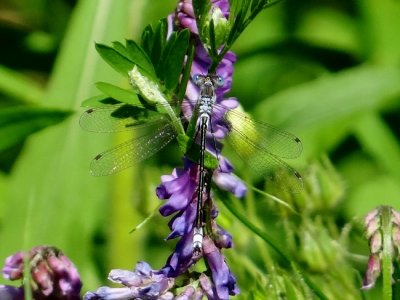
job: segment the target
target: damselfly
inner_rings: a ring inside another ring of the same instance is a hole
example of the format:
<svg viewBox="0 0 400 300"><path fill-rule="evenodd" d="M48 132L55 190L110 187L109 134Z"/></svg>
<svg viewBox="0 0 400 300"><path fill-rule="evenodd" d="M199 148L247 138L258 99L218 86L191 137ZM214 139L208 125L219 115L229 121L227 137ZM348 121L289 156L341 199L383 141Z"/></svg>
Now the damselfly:
<svg viewBox="0 0 400 300"><path fill-rule="evenodd" d="M200 134L200 145L199 168L199 176L197 192L197 205L196 218L193 236L193 253L196 255L200 255L202 251L203 229L203 196L207 189L206 184L206 172L204 164L204 160L206 148L206 137L210 127L211 123L210 124L213 109L216 99L215 89L219 86L223 86L223 79L219 76L206 76L197 75L193 76L194 83L199 87L200 91L197 105L198 113L198 130L196 134ZM209 189L208 187L207 194L209 198Z"/></svg>
<svg viewBox="0 0 400 300"><path fill-rule="evenodd" d="M272 181L286 190L297 192L302 188L302 180L300 174L280 158L295 158L299 156L302 150L301 141L294 135L265 123L255 121L241 112L223 103L216 103L216 90L223 82L222 77L210 75L194 75L193 80L201 91L196 103L183 102L182 106L187 105L195 107L194 111L198 128L196 136L199 136L200 151L199 160L199 178L197 196L197 217L194 226L194 237L193 242L195 251L201 251L201 246L203 235L203 202L209 191L205 178L208 174L205 165L204 159L206 151L206 136L215 134L212 124L223 125L227 130L227 138L237 154L257 173L264 177L268 181ZM98 155L93 160L91 166L91 174L98 176L109 175L122 170L148 158L163 148L179 134L177 128L183 125L179 121L186 121L185 117L172 121L164 112L167 104L159 104L149 105L144 103L143 105L119 104L106 107L89 109L81 115L80 123L83 128L89 131L100 132L111 132L127 130L147 130L147 132Z"/></svg>

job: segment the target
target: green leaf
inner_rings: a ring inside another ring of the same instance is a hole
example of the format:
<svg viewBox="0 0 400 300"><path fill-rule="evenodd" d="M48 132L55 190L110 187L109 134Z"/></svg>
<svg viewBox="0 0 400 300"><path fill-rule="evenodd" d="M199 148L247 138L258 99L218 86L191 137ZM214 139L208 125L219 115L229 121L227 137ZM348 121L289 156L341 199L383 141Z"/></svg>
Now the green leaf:
<svg viewBox="0 0 400 300"><path fill-rule="evenodd" d="M243 27L242 26L243 20L245 15L245 11L244 10L240 10L237 15L236 18L232 19L230 19L231 24L234 23L231 26L231 28L227 38L227 45L228 47L232 45L237 38L240 33L239 28Z"/></svg>
<svg viewBox="0 0 400 300"><path fill-rule="evenodd" d="M81 106L84 107L100 107L105 105L116 104L121 103L118 101L105 95L98 95L86 99L82 102Z"/></svg>
<svg viewBox="0 0 400 300"><path fill-rule="evenodd" d="M192 139L185 135L178 135L177 140L182 153L185 153L185 156L194 162L197 163L199 162L200 146L196 143L194 143ZM208 152L207 151L205 152L204 161L205 167L208 169L217 169L219 165L219 162L217 158Z"/></svg>
<svg viewBox="0 0 400 300"><path fill-rule="evenodd" d="M139 46L135 41L131 40L126 40L126 44L127 56L132 62L147 73L151 75L154 80L156 75L154 68L154 67L149 57L142 47Z"/></svg>
<svg viewBox="0 0 400 300"><path fill-rule="evenodd" d="M162 50L161 57L158 64L157 65L157 72L162 81L165 81L168 76L168 72L165 70L165 66L167 63L167 58L173 47L178 35L178 32L172 32L172 33L169 37L168 41L165 46Z"/></svg>
<svg viewBox="0 0 400 300"><path fill-rule="evenodd" d="M150 60L142 48L133 41L127 39L126 43L127 45L126 47L119 42L112 42L113 47L105 46L107 45L96 44L96 48L99 52L102 57L116 70L125 76L136 64L141 71L141 73L155 81L157 80L155 73L154 68Z"/></svg>
<svg viewBox="0 0 400 300"><path fill-rule="evenodd" d="M157 24L154 30L150 25L146 27L142 37L144 48L151 59L153 65L156 66L156 71L158 75L160 74L158 66L160 65L161 57L165 47L166 42L167 28L168 25L166 19L161 19Z"/></svg>
<svg viewBox="0 0 400 300"><path fill-rule="evenodd" d="M235 1L235 3L234 8L235 6L234 12L230 14L229 20L232 25L231 24L231 29L227 38L227 44L229 48L236 40L243 31L245 27L246 17L248 15L248 11L251 3L251 0L244 0L242 1Z"/></svg>
<svg viewBox="0 0 400 300"><path fill-rule="evenodd" d="M178 84L180 76L182 72L184 64L184 60L189 44L189 39L190 35L189 31L186 29L178 33L175 41L171 41L171 45L169 50L167 54L163 58L163 63L160 71L163 72L163 76L165 83L166 88L171 91L175 89ZM169 41L166 47L167 50Z"/></svg>
<svg viewBox="0 0 400 300"><path fill-rule="evenodd" d="M108 83L102 82L97 82L96 85L97 88L106 95L112 98L121 102L134 105L139 104L141 104L137 94L131 90L126 90Z"/></svg>
<svg viewBox="0 0 400 300"><path fill-rule="evenodd" d="M198 30L200 38L203 42L206 40L206 37L202 37L205 32L205 26L207 26L206 21L208 17L209 13L211 9L211 1L198 0L194 0L193 3L193 8L197 25Z"/></svg>
<svg viewBox="0 0 400 300"><path fill-rule="evenodd" d="M209 37L210 49L213 56L215 56L217 55L216 42L215 28L214 24L214 20L212 18L210 22L208 29L209 27Z"/></svg>
<svg viewBox="0 0 400 300"><path fill-rule="evenodd" d="M272 1L266 0L268 1L265 1L263 5L263 9L265 9L275 5L281 2L282 1L284 0L278 0Z"/></svg>
<svg viewBox="0 0 400 300"><path fill-rule="evenodd" d="M177 137L178 144L180 149L182 153L186 153L188 148L189 138L189 137L183 134L179 134Z"/></svg>
<svg viewBox="0 0 400 300"><path fill-rule="evenodd" d="M152 26L151 25L147 25L143 31L142 33L141 40L141 44L144 50L150 57L151 59L151 54L154 42L153 38L154 34L154 31Z"/></svg>
<svg viewBox="0 0 400 300"><path fill-rule="evenodd" d="M250 11L254 11L258 9L259 9L260 3L260 2L264 2L264 0L252 0L251 2ZM267 2L266 0L265 2Z"/></svg>
<svg viewBox="0 0 400 300"><path fill-rule="evenodd" d="M188 82L190 78L190 74L193 61L195 52L195 47L193 43L191 42L189 46L188 52L184 69L182 72L182 78L180 82L178 90L176 94L177 95L177 99L180 103L182 101L185 95L187 87Z"/></svg>
<svg viewBox="0 0 400 300"><path fill-rule="evenodd" d="M37 107L25 106L18 107L11 107L0 110L0 150L3 150L20 142L31 134L49 126L56 124L62 121L72 113L72 112L55 109L46 109Z"/></svg>
<svg viewBox="0 0 400 300"><path fill-rule="evenodd" d="M96 43L96 49L100 55L111 67L122 75L126 77L128 76L128 72L133 68L134 64L134 63L125 57L119 52L115 49L105 45Z"/></svg>
<svg viewBox="0 0 400 300"><path fill-rule="evenodd" d="M113 49L115 50L124 57L127 58L133 62L133 61L134 60L130 59L129 54L127 49L121 42L115 41L113 42L112 43Z"/></svg>
<svg viewBox="0 0 400 300"><path fill-rule="evenodd" d="M286 298L289 299L304 299L304 298L301 293L292 281L291 282L287 276L283 276L283 281L285 293Z"/></svg>

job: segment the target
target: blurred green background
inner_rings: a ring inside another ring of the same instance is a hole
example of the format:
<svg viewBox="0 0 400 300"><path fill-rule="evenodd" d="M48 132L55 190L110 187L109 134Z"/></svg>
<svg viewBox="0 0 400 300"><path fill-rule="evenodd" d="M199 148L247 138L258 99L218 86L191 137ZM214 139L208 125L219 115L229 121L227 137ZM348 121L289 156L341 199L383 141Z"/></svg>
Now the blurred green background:
<svg viewBox="0 0 400 300"><path fill-rule="evenodd" d="M114 176L95 178L89 174L89 162L98 153L128 137L84 132L79 126L79 116L85 110L79 106L83 100L98 93L93 84L98 81L105 81L128 88L128 83L101 60L94 48L95 41L107 44L129 38L139 41L141 32L148 23L154 23L174 10L177 1L111 0L1 0L0 8L0 260L21 249L44 244L58 246L73 260L83 279L85 291L106 283L107 272L112 268L132 269L137 260L146 260L155 268L160 268L174 247L174 241L164 242L168 232L167 222L156 214L146 225L133 233L128 232L158 208L159 202L154 193L162 174L168 174L181 163L179 150L174 144L152 159ZM265 11L253 22L236 43L233 50L238 55L231 94L239 99L243 107L257 119L285 129L300 137L304 147L302 157L289 163L311 180L322 172L327 183L310 189L315 193L292 205L302 214L300 223L304 225L308 219L316 231L312 238L317 244L337 242L343 251L329 250L337 253L347 252L342 261L354 282L349 283L349 299L361 299L360 278L366 265L367 243L363 241L359 219L377 205L387 204L399 209L400 191L400 1L344 0L287 0ZM225 252L241 287L245 300L249 291L264 289L274 273L267 246L258 240L221 204L220 223L233 235L236 247ZM285 233L293 232L295 245L285 247L299 250L298 261L317 278L318 272L325 275L330 266L312 268L311 257L304 245L313 246L301 233L289 229L291 220L280 222L278 216L291 215L261 195L250 192L246 199L238 201L249 219L285 243L291 240ZM240 161L231 156L240 177L249 178ZM343 229L347 230L347 243L340 243ZM323 291L334 294L335 281ZM334 166L326 168L328 156ZM318 198L322 202L309 204ZM361 255L360 260L350 258Z"/></svg>

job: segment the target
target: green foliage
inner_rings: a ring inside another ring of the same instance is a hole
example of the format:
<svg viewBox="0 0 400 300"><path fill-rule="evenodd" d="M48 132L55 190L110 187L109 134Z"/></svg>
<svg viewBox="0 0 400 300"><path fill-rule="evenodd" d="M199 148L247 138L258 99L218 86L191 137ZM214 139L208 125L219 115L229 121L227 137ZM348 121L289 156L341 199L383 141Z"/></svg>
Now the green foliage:
<svg viewBox="0 0 400 300"><path fill-rule="evenodd" d="M128 76L128 72L136 65L148 76L154 80L155 76L154 69L152 65L145 52L133 41L127 41L125 46L118 42L114 42L112 47L100 44L96 44L96 49L103 59L115 70L125 77Z"/></svg>
<svg viewBox="0 0 400 300"><path fill-rule="evenodd" d="M226 20L225 17L217 13L215 9L211 9L211 5L209 1L195 0L193 2L193 7L200 38L208 53L212 59L212 64L209 70L210 73L214 73L216 68L222 60L226 53L228 52L235 42L247 27L255 18L258 14L266 8L271 6L281 1L281 0L272 1L266 0L257 0L231 1L232 8L230 12L229 20Z"/></svg>
<svg viewBox="0 0 400 300"><path fill-rule="evenodd" d="M22 141L31 134L49 126L56 124L64 120L71 112L54 109L48 109L29 106L19 106L2 109L0 112L0 152Z"/></svg>
<svg viewBox="0 0 400 300"><path fill-rule="evenodd" d="M134 105L141 104L141 103L136 93L130 90L123 89L121 88L108 83L102 82L98 82L97 84L96 82L96 87L107 96L120 102ZM89 101L85 101L83 106L89 106L87 105L91 103Z"/></svg>
<svg viewBox="0 0 400 300"><path fill-rule="evenodd" d="M155 27L148 25L144 30L142 36L142 43L145 50L150 56L153 64L155 66L157 75L160 81L163 82L167 90L172 92L177 87L180 75L182 72L184 59L189 47L189 37L190 35L188 30L183 30L179 32L173 32L167 40L167 20L162 18ZM191 61L188 61L190 66Z"/></svg>

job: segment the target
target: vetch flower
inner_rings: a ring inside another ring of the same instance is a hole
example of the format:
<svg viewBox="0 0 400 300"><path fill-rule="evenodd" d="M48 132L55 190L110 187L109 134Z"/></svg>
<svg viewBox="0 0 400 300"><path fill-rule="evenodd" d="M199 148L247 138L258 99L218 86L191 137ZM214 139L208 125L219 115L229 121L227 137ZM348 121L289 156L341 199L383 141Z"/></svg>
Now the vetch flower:
<svg viewBox="0 0 400 300"><path fill-rule="evenodd" d="M196 290L196 288L194 286L188 285L179 295L174 298L176 300L187 300L198 299L202 299L203 295L203 292L199 290Z"/></svg>
<svg viewBox="0 0 400 300"><path fill-rule="evenodd" d="M192 0L180 0L175 13L175 17L177 21L176 25L180 27L187 28L194 34L198 35L198 28L196 23L195 16L192 4ZM228 0L211 0L213 10L210 15L218 25L221 21L221 18L227 19L229 16L229 8L230 8ZM217 10L217 12L213 12Z"/></svg>
<svg viewBox="0 0 400 300"><path fill-rule="evenodd" d="M385 206L381 206L368 213L364 220L364 224L366 235L369 241L370 251L371 252L363 282L362 289L371 289L382 272L385 277L384 264L384 260L389 261L388 266L389 266L387 274L391 277L394 269L392 265L393 258L399 258L400 252L400 238L399 240L400 224L399 219L400 213L396 211L391 207ZM395 250L397 254L395 257ZM388 281L391 282L392 278Z"/></svg>
<svg viewBox="0 0 400 300"><path fill-rule="evenodd" d="M7 300L24 300L24 291L23 287L17 287L4 285L0 285L0 299Z"/></svg>
<svg viewBox="0 0 400 300"><path fill-rule="evenodd" d="M3 275L6 279L13 280L24 280L24 262L29 263L29 267L32 285L31 288L34 299L62 299L69 300L80 299L79 295L82 285L77 270L69 259L59 250L53 247L45 246L39 246L31 249L26 255L22 252L18 252L6 259L3 271ZM23 286L18 288L7 286L0 286L0 299L24 299L24 290Z"/></svg>
<svg viewBox="0 0 400 300"><path fill-rule="evenodd" d="M161 177L162 183L157 187L156 192L158 198L167 200L166 204L160 207L160 211L161 215L166 216L176 213L169 223L171 231L167 239L171 239L185 234L192 230L196 216L197 202L196 194L199 166L184 157L184 168L175 168L171 175L164 175ZM232 174L233 168L228 160L220 155L220 167L213 171L213 180L219 187L232 193L237 197L243 197L246 192L246 187L237 177Z"/></svg>
<svg viewBox="0 0 400 300"><path fill-rule="evenodd" d="M159 271L167 276L175 278L183 274L188 271L190 267L194 265L201 257L193 255L193 230L182 236L182 238L178 242L173 253L169 257L164 267Z"/></svg>
<svg viewBox="0 0 400 300"><path fill-rule="evenodd" d="M367 268L367 270L363 280L363 284L362 289L367 290L373 287L374 286L377 279L380 275L381 271L381 263L379 255L377 255L371 254L369 258Z"/></svg>
<svg viewBox="0 0 400 300"><path fill-rule="evenodd" d="M184 168L175 168L171 175L164 175L161 177L162 183L157 187L156 192L157 196L161 199L168 199L167 203L160 208L161 215L166 216L170 215L186 207L192 199L192 198L197 186L198 166L192 162L184 158Z"/></svg>
<svg viewBox="0 0 400 300"><path fill-rule="evenodd" d="M228 159L220 155L219 160L219 168L213 172L213 180L219 188L230 192L235 195L235 197L241 198L246 194L247 189L243 182L233 174L233 167Z"/></svg>
<svg viewBox="0 0 400 300"><path fill-rule="evenodd" d="M228 299L230 295L236 295L240 292L236 284L236 280L233 275L229 269L221 252L219 248L215 244L209 237L205 237L203 241L203 246L204 256L211 270L212 277L213 291L214 297L209 297L209 299Z"/></svg>
<svg viewBox="0 0 400 300"><path fill-rule="evenodd" d="M84 295L84 300L90 300L101 299L105 300L134 299L156 299L165 300L174 299L173 294L169 291L174 285L174 278L169 278L161 272L157 272L151 269L150 265L145 262L138 262L134 271L121 270L117 269L111 271L108 278L111 281L115 283L122 284L124 287L119 288L101 287L94 292L89 292Z"/></svg>

